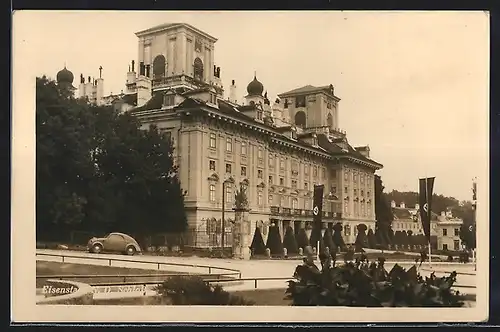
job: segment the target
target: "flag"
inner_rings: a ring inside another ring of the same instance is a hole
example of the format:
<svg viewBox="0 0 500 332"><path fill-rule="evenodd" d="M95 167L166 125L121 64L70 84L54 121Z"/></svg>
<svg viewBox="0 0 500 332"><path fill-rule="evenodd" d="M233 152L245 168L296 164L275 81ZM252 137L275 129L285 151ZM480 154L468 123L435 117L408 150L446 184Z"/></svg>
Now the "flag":
<svg viewBox="0 0 500 332"><path fill-rule="evenodd" d="M473 180L473 185L472 189L473 195L473 201L474 203L477 199L477 194L476 196L477 190L477 184L475 180Z"/></svg>
<svg viewBox="0 0 500 332"><path fill-rule="evenodd" d="M430 177L432 178L427 178L419 179L419 206L420 204L419 210L424 233L427 239L430 244L430 230L431 212L432 202L433 188L435 177Z"/></svg>
<svg viewBox="0 0 500 332"><path fill-rule="evenodd" d="M322 215L323 199L324 185L316 185L314 186L313 207L313 219L314 227L321 230Z"/></svg>

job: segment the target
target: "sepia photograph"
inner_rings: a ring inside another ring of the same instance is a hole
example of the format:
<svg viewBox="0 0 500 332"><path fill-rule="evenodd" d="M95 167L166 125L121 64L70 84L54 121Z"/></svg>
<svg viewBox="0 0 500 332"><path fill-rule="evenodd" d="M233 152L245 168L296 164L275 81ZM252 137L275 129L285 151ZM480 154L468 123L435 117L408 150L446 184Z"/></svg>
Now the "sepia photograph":
<svg viewBox="0 0 500 332"><path fill-rule="evenodd" d="M12 321L17 322L243 322L474 322L488 319L489 245L489 16L487 12L323 11L18 11L13 13L12 196Z"/></svg>

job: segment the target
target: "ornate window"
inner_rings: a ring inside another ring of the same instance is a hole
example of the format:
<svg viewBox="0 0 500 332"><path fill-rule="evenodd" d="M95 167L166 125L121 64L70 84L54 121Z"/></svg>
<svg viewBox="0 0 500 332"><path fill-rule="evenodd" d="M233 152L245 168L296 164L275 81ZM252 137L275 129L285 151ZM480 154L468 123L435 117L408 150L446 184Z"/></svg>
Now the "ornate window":
<svg viewBox="0 0 500 332"><path fill-rule="evenodd" d="M247 154L247 146L246 142L241 142L241 155L246 156Z"/></svg>
<svg viewBox="0 0 500 332"><path fill-rule="evenodd" d="M226 141L226 151L228 152L232 152L232 140L231 138L227 138Z"/></svg>
<svg viewBox="0 0 500 332"><path fill-rule="evenodd" d="M291 187L295 189L297 188L297 181L296 180L292 180L291 183Z"/></svg>
<svg viewBox="0 0 500 332"><path fill-rule="evenodd" d="M349 209L348 201L345 201L344 204L344 212L347 213L348 213Z"/></svg>
<svg viewBox="0 0 500 332"><path fill-rule="evenodd" d="M258 170L258 178L261 179L263 178L263 171L262 170Z"/></svg>
<svg viewBox="0 0 500 332"><path fill-rule="evenodd" d="M225 169L225 170L227 174L231 174L232 173L231 164L226 164Z"/></svg>
<svg viewBox="0 0 500 332"><path fill-rule="evenodd" d="M216 148L216 134L214 133L210 133L210 148Z"/></svg>
<svg viewBox="0 0 500 332"><path fill-rule="evenodd" d="M292 201L292 207L293 209L297 209L298 207L298 200L297 198L293 198Z"/></svg>
<svg viewBox="0 0 500 332"><path fill-rule="evenodd" d="M269 155L268 162L268 164L270 168L274 168L274 157L271 155Z"/></svg>
<svg viewBox="0 0 500 332"><path fill-rule="evenodd" d="M270 194L268 196L268 204L271 205L273 204L273 196L274 195Z"/></svg>
<svg viewBox="0 0 500 332"><path fill-rule="evenodd" d="M295 107L305 107L306 105L306 97L304 96L298 96L296 97L295 98Z"/></svg>
<svg viewBox="0 0 500 332"><path fill-rule="evenodd" d="M280 198L280 206L283 207L285 206L285 198L286 197L282 196Z"/></svg>
<svg viewBox="0 0 500 332"><path fill-rule="evenodd" d="M260 147L258 149L258 160L259 164L262 164L263 158L263 149L264 148Z"/></svg>
<svg viewBox="0 0 500 332"><path fill-rule="evenodd" d="M215 160L209 160L209 170L212 171L216 171L216 164Z"/></svg>
<svg viewBox="0 0 500 332"><path fill-rule="evenodd" d="M347 170L344 170L344 179L345 181L349 181L349 174Z"/></svg>
<svg viewBox="0 0 500 332"><path fill-rule="evenodd" d="M247 168L244 166L242 166L241 169L241 176L245 176L246 178L247 174Z"/></svg>
<svg viewBox="0 0 500 332"><path fill-rule="evenodd" d="M315 179L318 175L318 168L317 166L313 166L313 177L315 177Z"/></svg>
<svg viewBox="0 0 500 332"><path fill-rule="evenodd" d="M209 198L210 202L215 202L216 198L215 197L216 192L216 188L214 184L210 184L209 189Z"/></svg>
<svg viewBox="0 0 500 332"><path fill-rule="evenodd" d="M295 125L299 127L305 127L306 125L306 116L305 112L301 111L298 111L295 115Z"/></svg>
<svg viewBox="0 0 500 332"><path fill-rule="evenodd" d="M270 176L269 175L268 180L269 185L272 185L273 183L273 178L274 177Z"/></svg>
<svg viewBox="0 0 500 332"><path fill-rule="evenodd" d="M285 168L285 162L284 158L280 158L280 170L284 170Z"/></svg>
<svg viewBox="0 0 500 332"><path fill-rule="evenodd" d="M194 78L198 80L203 80L203 75L204 71L203 64L202 60L198 57L194 60L193 68L194 70Z"/></svg>
<svg viewBox="0 0 500 332"><path fill-rule="evenodd" d="M232 188L230 186L226 186L226 203L232 203L233 199L232 192Z"/></svg>
<svg viewBox="0 0 500 332"><path fill-rule="evenodd" d="M154 58L153 63L153 79L157 79L161 78L165 76L166 66L166 60L164 56L163 55L159 55Z"/></svg>
<svg viewBox="0 0 500 332"><path fill-rule="evenodd" d="M306 176L309 175L309 166L308 165L304 165L304 173Z"/></svg>

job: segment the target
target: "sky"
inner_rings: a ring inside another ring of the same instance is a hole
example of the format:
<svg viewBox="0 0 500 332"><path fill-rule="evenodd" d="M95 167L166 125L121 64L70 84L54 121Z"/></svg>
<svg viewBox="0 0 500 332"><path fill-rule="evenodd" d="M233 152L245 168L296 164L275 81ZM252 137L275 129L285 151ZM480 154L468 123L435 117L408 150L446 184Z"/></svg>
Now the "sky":
<svg viewBox="0 0 500 332"><path fill-rule="evenodd" d="M489 18L487 12L271 12L174 12L18 11L13 16L13 62L22 55L24 72L36 76L46 75L53 78L65 66L74 73L76 87L80 75L98 77L102 65L105 94L118 93L125 88L126 73L131 60L137 60L138 44L135 32L163 23L181 22L190 24L219 39L215 45L215 64L221 68L221 76L227 97L231 79L236 81L238 95L241 100L255 71L272 101L277 94L309 84L317 86L332 84L339 99L340 127L347 132L349 143L354 146L370 145L371 158L383 164L384 168L378 172L382 177L386 190L418 191L418 177L436 176L434 192L462 200L471 199L472 178L478 177L478 185L488 185L487 175L489 146Z"/></svg>

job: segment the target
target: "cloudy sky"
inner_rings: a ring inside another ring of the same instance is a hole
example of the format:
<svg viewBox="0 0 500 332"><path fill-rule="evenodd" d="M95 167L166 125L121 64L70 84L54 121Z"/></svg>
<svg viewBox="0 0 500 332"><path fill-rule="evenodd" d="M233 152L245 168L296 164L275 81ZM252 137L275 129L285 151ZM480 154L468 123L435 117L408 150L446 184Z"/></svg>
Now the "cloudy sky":
<svg viewBox="0 0 500 332"><path fill-rule="evenodd" d="M129 63L134 58L137 62L138 46L135 32L166 22L186 22L218 38L215 50L215 64L221 67L221 77L226 88L234 78L238 87L238 95L242 97L255 71L271 97L288 90L305 85L334 85L336 93L340 98L340 127L346 131L351 145L370 145L372 158L385 165L380 172L387 190L418 190L418 177L436 176L435 192L461 199L471 199L471 179L477 175L480 183L486 183L488 142L489 14L482 12L174 12L47 12L17 12L14 16L14 61L23 57L23 71L34 76L46 75L52 78L65 65L74 73L76 85L80 74L97 77L102 66L106 94L123 91Z"/></svg>

